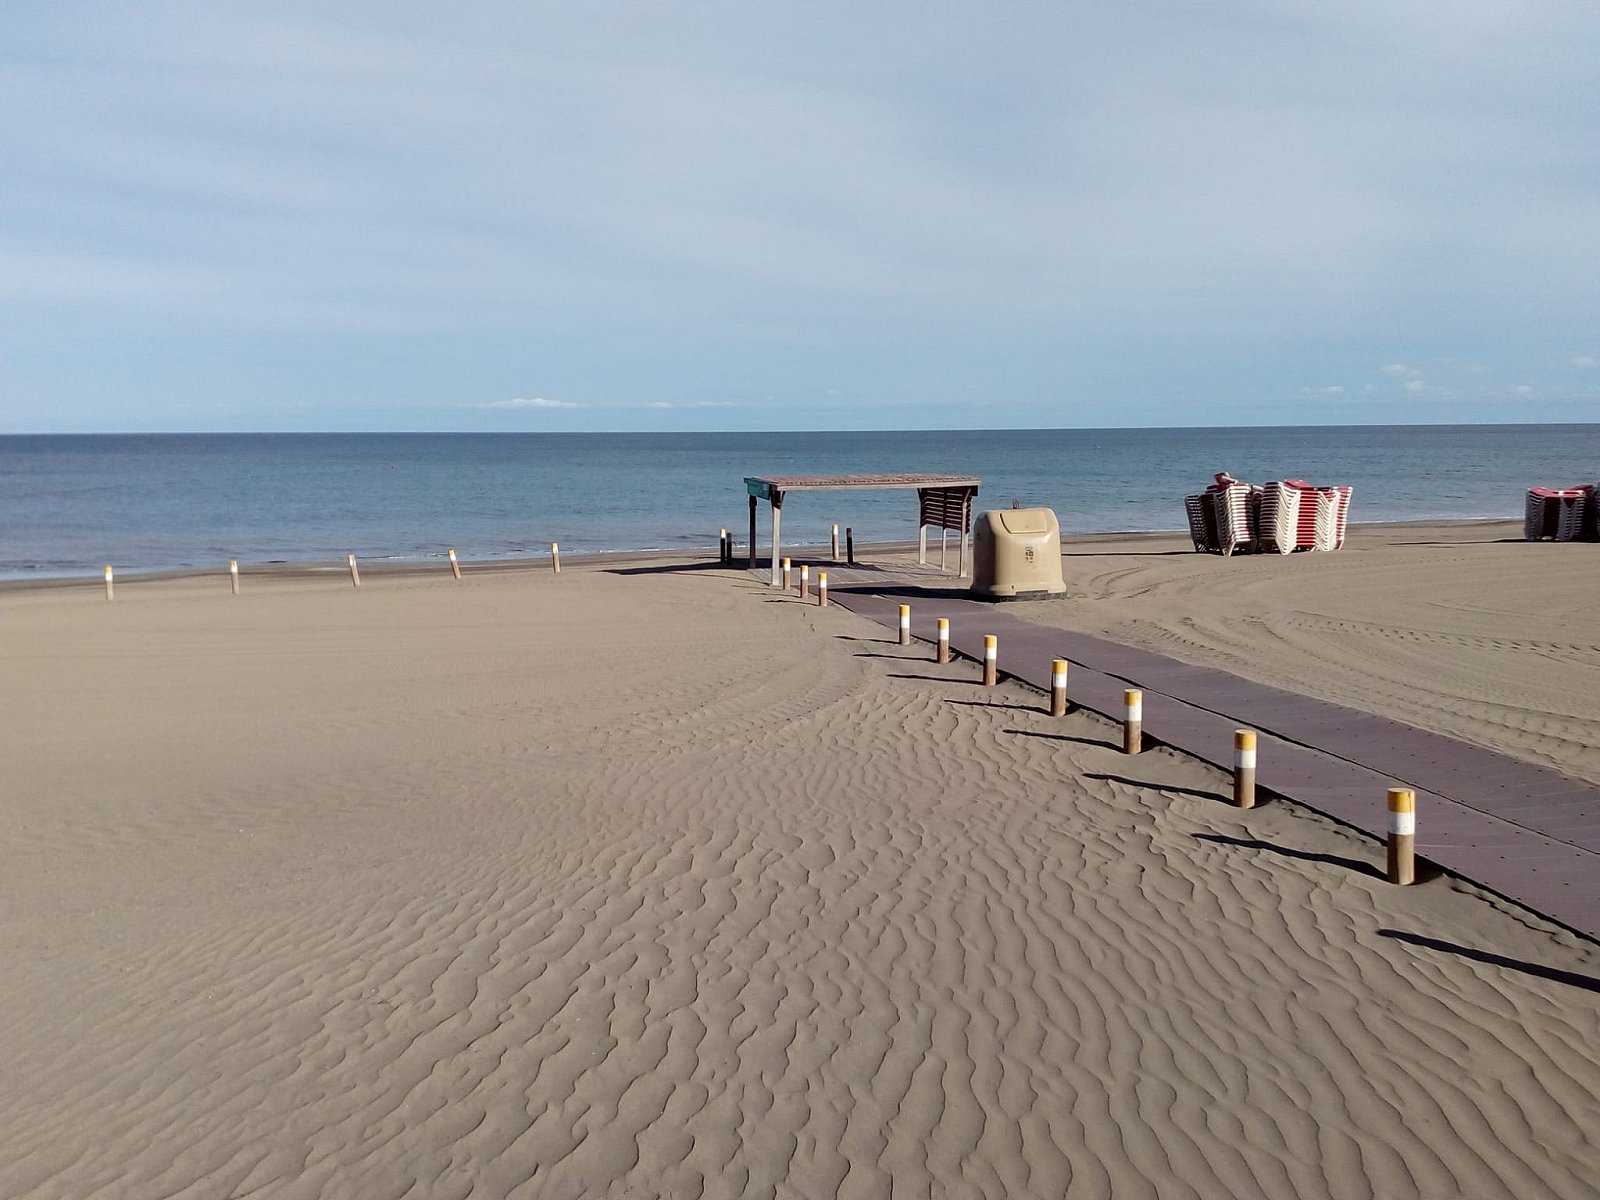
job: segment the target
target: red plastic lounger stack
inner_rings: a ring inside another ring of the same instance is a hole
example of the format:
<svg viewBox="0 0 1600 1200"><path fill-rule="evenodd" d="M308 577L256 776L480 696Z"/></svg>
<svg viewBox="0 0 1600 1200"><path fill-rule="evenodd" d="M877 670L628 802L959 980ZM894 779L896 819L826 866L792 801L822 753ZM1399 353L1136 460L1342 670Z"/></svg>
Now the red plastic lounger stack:
<svg viewBox="0 0 1600 1200"><path fill-rule="evenodd" d="M1255 548L1257 489L1222 472L1215 475L1215 482L1202 493L1184 497L1192 539L1197 550L1230 556L1241 551L1247 552Z"/></svg>
<svg viewBox="0 0 1600 1200"><path fill-rule="evenodd" d="M1529 489L1526 502L1524 532L1525 540L1539 540L1548 537L1560 542L1578 540L1584 537L1591 523L1588 512L1593 506L1594 487L1581 486L1572 488L1556 489L1537 487Z"/></svg>
<svg viewBox="0 0 1600 1200"><path fill-rule="evenodd" d="M1262 487L1260 522L1260 542L1263 549L1271 548L1284 555L1297 550L1334 550L1342 546L1346 533L1351 487L1344 485L1333 487L1317 487L1300 480L1271 481Z"/></svg>

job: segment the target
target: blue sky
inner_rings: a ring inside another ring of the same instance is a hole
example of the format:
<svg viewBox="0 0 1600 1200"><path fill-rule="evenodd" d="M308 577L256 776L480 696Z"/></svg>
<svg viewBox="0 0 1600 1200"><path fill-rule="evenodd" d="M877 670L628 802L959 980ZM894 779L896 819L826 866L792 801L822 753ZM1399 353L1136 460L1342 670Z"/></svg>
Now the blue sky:
<svg viewBox="0 0 1600 1200"><path fill-rule="evenodd" d="M1600 4L1381 0L966 4L848 3L330 4L13 3L0 26L0 431L819 429L1600 420Z"/></svg>

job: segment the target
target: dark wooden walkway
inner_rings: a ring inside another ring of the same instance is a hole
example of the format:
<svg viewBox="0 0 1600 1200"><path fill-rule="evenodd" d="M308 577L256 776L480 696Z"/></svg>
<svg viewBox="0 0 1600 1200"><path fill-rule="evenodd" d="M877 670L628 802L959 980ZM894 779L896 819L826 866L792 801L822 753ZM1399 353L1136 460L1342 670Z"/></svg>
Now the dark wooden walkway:
<svg viewBox="0 0 1600 1200"><path fill-rule="evenodd" d="M949 576L929 578L924 587L886 575L874 579L872 569L829 564L832 598L842 606L893 629L899 603L911 604L913 637L932 643L938 616L950 618L952 650L976 661L985 633L998 635L1001 673L1047 691L1052 658L1068 659L1071 703L1121 721L1124 688L1142 688L1145 736L1231 772L1235 728L1259 731L1259 789L1310 807L1379 839L1387 836L1386 788L1399 783L1417 790L1418 853L1438 866L1551 918L1583 936L1600 941L1600 786L1436 733L1091 636L1037 625L1013 615L1014 606L974 602L951 588Z"/></svg>

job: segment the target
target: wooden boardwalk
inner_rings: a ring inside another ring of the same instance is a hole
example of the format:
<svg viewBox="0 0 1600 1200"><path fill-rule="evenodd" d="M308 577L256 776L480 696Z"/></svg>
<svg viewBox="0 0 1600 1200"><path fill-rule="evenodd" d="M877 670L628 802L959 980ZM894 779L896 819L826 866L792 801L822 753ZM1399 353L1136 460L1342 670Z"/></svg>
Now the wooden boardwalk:
<svg viewBox="0 0 1600 1200"><path fill-rule="evenodd" d="M938 616L950 619L952 650L973 661L981 657L983 634L998 635L1001 673L1047 691L1052 659L1069 660L1070 702L1121 722L1124 688L1142 688L1145 739L1167 745L1231 772L1235 728L1259 731L1259 789L1310 807L1381 840L1387 835L1386 788L1399 783L1417 790L1419 856L1600 942L1600 787L1451 737L1098 638L1030 623L1015 615L1019 607L971 601L943 574L908 580L903 573L825 563L835 603L893 629L899 603L911 604L913 637L932 643Z"/></svg>

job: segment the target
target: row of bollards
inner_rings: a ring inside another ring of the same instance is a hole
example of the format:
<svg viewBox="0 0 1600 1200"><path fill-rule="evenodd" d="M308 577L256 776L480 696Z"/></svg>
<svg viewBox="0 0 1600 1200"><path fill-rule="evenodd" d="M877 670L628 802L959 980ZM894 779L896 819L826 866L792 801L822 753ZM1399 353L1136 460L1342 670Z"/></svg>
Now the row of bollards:
<svg viewBox="0 0 1600 1200"><path fill-rule="evenodd" d="M228 569L231 595L241 595L241 578L238 560L229 560ZM347 567L353 588L362 586L357 556L352 553L347 555ZM107 600L114 600L114 570L112 565L107 565L104 570L104 587ZM462 570L454 548L447 550L448 565L454 579L462 581ZM560 573L561 569L558 543L551 543L551 564L554 573Z"/></svg>
<svg viewBox="0 0 1600 1200"><path fill-rule="evenodd" d="M1406 886L1415 882L1415 793L1411 788L1395 787L1388 789L1389 830L1387 846L1387 879L1392 883ZM1233 797L1236 808L1250 809L1256 806L1257 732L1241 728L1234 732ZM1130 755L1140 754L1143 748L1142 690L1130 688L1124 690L1123 753ZM1056 657L1051 664L1048 711L1053 718L1067 715L1069 661ZM984 635L981 682L984 687L998 684L998 635ZM943 665L950 661L950 619L940 616L936 624L935 662ZM897 610L897 643L902 647L911 645L911 606L902 603ZM826 605L826 573L819 574L819 604ZM801 597L806 595L806 567L801 565ZM785 588L788 584L789 560L784 560Z"/></svg>

